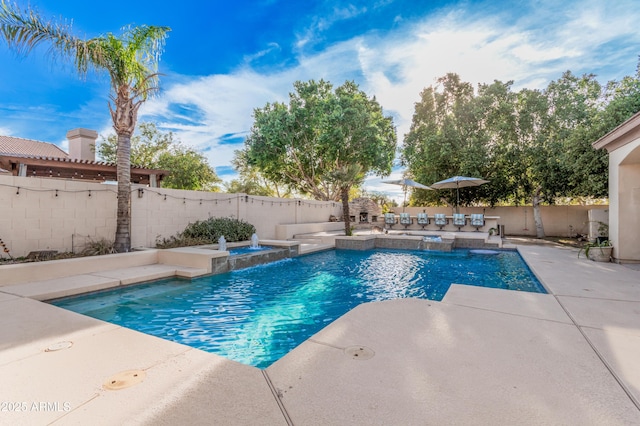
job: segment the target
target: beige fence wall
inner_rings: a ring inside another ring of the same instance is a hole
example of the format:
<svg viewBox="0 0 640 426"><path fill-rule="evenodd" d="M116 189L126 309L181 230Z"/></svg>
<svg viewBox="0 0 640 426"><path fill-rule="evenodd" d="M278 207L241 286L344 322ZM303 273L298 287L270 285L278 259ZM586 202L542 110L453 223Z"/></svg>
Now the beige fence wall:
<svg viewBox="0 0 640 426"><path fill-rule="evenodd" d="M608 212L608 206L604 205L592 206L584 206L572 205L570 206L541 206L541 212L544 229L547 236L562 237L573 237L579 234L588 235L589 231L589 210L604 210ZM513 207L503 207L488 208L478 207L460 208L460 212L465 214L482 213L488 216L499 216L499 225L504 225L506 235L521 236L536 236L533 214L533 207L529 206ZM455 211L450 208L444 208L436 207L432 208L406 207L405 211L413 215L424 211L431 216L436 213L443 213L450 215ZM403 208L395 208L395 213L401 213Z"/></svg>
<svg viewBox="0 0 640 426"><path fill-rule="evenodd" d="M0 176L0 236L13 256L23 256L31 251L51 249L69 251L82 241L89 235L93 237L108 237L113 239L116 221L115 217L116 197L115 187L76 181L4 176Z"/></svg>
<svg viewBox="0 0 640 426"><path fill-rule="evenodd" d="M116 186L96 183L53 179L28 178L0 175L0 236L14 257L20 257L37 250L80 251L88 239L106 238L113 241L116 225ZM340 203L248 196L241 194L214 193L134 186L132 194L132 247L154 247L157 238L166 238L183 230L188 223L213 217L232 217L244 220L254 225L259 237L265 239L275 238L275 224L327 222L330 215L339 215L341 211Z"/></svg>
<svg viewBox="0 0 640 426"><path fill-rule="evenodd" d="M340 214L341 208L339 203L253 196L242 194L215 193L144 187L140 189L134 189L132 196L132 246L154 247L157 239L171 236L182 230L190 223L212 217L231 217L241 219L255 226L257 235L262 239L275 239L275 225L284 224L327 222L330 215Z"/></svg>
<svg viewBox="0 0 640 426"><path fill-rule="evenodd" d="M116 225L116 186L96 183L65 180L17 177L0 175L0 237L14 256L19 257L36 250L79 251L88 239L114 238ZM134 188L132 194L132 247L154 247L157 238L167 238L184 229L188 223L212 217L235 217L255 225L259 238L270 239L276 238L276 225L327 222L330 215L341 216L341 203L261 197L232 194L176 190L159 188ZM589 233L588 210L593 209L608 210L608 206L543 206L541 210L546 234L550 236L572 236ZM500 216L499 223L505 226L506 235L535 235L532 207L497 207L495 208L462 208L463 213L483 213L489 216ZM423 208L409 207L405 210L413 215L424 210L429 214L439 213L452 214L451 208Z"/></svg>

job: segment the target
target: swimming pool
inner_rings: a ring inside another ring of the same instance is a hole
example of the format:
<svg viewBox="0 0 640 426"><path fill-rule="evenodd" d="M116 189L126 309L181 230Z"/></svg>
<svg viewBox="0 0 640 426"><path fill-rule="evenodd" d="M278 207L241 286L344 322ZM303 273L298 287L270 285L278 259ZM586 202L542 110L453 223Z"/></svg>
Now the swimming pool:
<svg viewBox="0 0 640 426"><path fill-rule="evenodd" d="M361 303L409 297L441 300L452 283L544 293L544 289L516 251L502 251L495 255L476 254L467 249L450 252L395 250L358 251L354 250L330 250L221 274L191 280L174 278L52 301L54 305L156 336L211 352L256 367L265 368L331 322Z"/></svg>
<svg viewBox="0 0 640 426"><path fill-rule="evenodd" d="M229 252L231 256L236 255L251 254L266 251L271 250L274 248L270 246L263 246L253 247L247 246L243 246L241 247L237 247L228 249Z"/></svg>

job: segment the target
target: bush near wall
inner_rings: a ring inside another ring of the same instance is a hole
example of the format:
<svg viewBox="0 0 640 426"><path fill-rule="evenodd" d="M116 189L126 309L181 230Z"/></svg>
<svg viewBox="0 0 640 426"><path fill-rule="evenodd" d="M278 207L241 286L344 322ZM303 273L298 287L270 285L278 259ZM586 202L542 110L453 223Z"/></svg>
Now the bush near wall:
<svg viewBox="0 0 640 426"><path fill-rule="evenodd" d="M209 218L209 219L192 223L187 226L184 231L175 236L156 242L157 248L167 248L207 244L214 244L218 242L219 238L223 236L227 242L248 241L256 230L255 226L245 221L232 218Z"/></svg>

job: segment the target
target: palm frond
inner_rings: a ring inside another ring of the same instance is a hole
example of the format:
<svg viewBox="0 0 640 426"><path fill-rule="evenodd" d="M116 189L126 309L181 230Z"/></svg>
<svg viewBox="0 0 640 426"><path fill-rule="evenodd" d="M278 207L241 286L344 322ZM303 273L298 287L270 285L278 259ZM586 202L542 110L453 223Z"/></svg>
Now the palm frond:
<svg viewBox="0 0 640 426"><path fill-rule="evenodd" d="M41 19L37 12L32 9L22 10L14 3L1 0L0 5L0 33L10 48L24 56L43 43L50 43L49 53L53 55L62 55L69 58L73 58L79 72L83 75L92 64L90 58L92 47L85 42L71 34L71 24L66 22L58 23L52 21L48 22Z"/></svg>

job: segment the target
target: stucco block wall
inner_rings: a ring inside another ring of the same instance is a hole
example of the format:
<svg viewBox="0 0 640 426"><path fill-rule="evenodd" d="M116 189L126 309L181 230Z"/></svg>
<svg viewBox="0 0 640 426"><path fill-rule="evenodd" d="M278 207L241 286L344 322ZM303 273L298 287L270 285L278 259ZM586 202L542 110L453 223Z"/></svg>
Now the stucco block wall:
<svg viewBox="0 0 640 426"><path fill-rule="evenodd" d="M563 237L573 237L579 234L587 235L589 230L589 219L588 214L589 210L608 210L609 206L605 205L599 206L541 206L541 214L546 236ZM459 212L468 215L476 213L481 213L487 216L498 216L498 225L504 225L506 235L523 236L536 236L533 214L533 207L529 206L519 207L497 207L493 208L473 207L461 207ZM407 207L404 211L414 216L423 210L432 218L435 213L443 213L447 215L453 215L452 208L433 207ZM402 211L402 208L395 208L396 214Z"/></svg>
<svg viewBox="0 0 640 426"><path fill-rule="evenodd" d="M104 238L112 241L115 235L117 198L116 186L90 182L55 179L19 177L0 175L0 237L10 250L12 256L20 257L37 250L80 251L88 241ZM232 217L244 220L254 225L261 239L274 239L277 224L316 222L327 222L330 215L340 215L341 208L339 203L248 196L244 194L229 194L142 187L134 185L132 189L131 222L132 247L154 247L158 238L167 238L181 231L190 223L212 217Z"/></svg>
<svg viewBox="0 0 640 426"><path fill-rule="evenodd" d="M97 183L55 179L29 178L0 175L0 236L15 257L26 256L29 252L39 250L80 251L87 241L103 238L114 239L116 224L116 186ZM342 223L328 223L330 215L341 217L341 203L252 196L241 194L213 193L133 186L132 192L132 247L154 247L158 238L167 238L183 230L189 223L213 217L232 217L244 220L254 225L260 239L273 239L282 237L277 234L278 225L305 224L326 224L332 229L342 229ZM541 210L546 234L550 236L571 236L588 233L588 209L608 209L608 206L543 206ZM532 207L497 207L495 208L461 208L463 214L482 213L488 216L499 216L498 224L504 225L507 235L535 235ZM630 221L639 220L640 191L630 183L626 191L630 193L627 209ZM405 210L413 216L424 210L431 216L436 213L453 214L449 208L424 208L410 207ZM636 169L630 169L625 178L639 182Z"/></svg>
<svg viewBox="0 0 640 426"><path fill-rule="evenodd" d="M145 188L141 198L135 189L132 195L132 246L154 247L158 238L167 238L182 230L190 223L212 217L231 217L243 220L254 225L260 239L276 239L276 225L315 222L327 222L330 215L337 215L342 210L339 203L253 196L241 194L214 193L155 188Z"/></svg>
<svg viewBox="0 0 640 426"><path fill-rule="evenodd" d="M71 251L77 243L84 242L89 236L93 238L112 237L115 231L115 189L102 184L52 179L46 179L5 176L0 176L0 237L10 249L13 256L22 256L31 251L44 250L56 250Z"/></svg>

